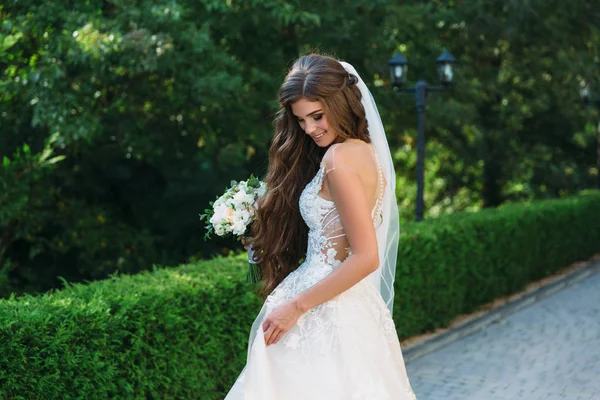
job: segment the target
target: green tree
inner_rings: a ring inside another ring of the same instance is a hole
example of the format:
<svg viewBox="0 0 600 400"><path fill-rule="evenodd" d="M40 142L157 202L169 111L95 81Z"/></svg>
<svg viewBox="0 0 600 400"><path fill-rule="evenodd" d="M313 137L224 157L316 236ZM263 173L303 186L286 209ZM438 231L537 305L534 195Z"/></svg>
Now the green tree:
<svg viewBox="0 0 600 400"><path fill-rule="evenodd" d="M437 2L414 2L400 6L392 5L386 27L389 36L412 62L410 70L436 84L432 62L443 48L449 48L459 61L456 83L450 94L441 95L429 102L428 117L429 152L428 171L437 170L437 177L429 177L428 202L436 212L445 208L452 210L465 206L464 196L484 207L493 207L507 201L564 195L590 185L593 179L588 170L593 163L592 136L583 132L584 121L577 97L577 85L580 76L585 74L597 53L599 13L598 2L581 2L574 4L557 1L441 1ZM400 111L395 118L399 125L404 121L413 123L414 117ZM402 101L402 110L409 110L407 103ZM415 130L407 129L410 138ZM407 140L408 145L412 150L412 140Z"/></svg>
<svg viewBox="0 0 600 400"><path fill-rule="evenodd" d="M198 215L232 179L246 179L252 172L260 176L265 170L278 89L290 62L300 54L314 50L328 53L353 63L374 92L397 163L398 193L405 221L413 216L416 123L413 99L393 92L388 84L386 60L399 49L411 60L410 76L436 82L433 60L447 47L460 61L454 90L429 100L426 203L429 216L461 210L495 206L507 201L566 195L593 183L595 133L584 125L595 120L578 106L576 87L579 76L589 76L598 54L598 0L562 4L559 0L503 1L389 1L294 0L100 1L38 3L12 0L0 6L0 154L11 160L2 182L14 182L18 175L22 202L16 194L2 197L3 279L34 290L56 285L56 275L74 279L95 279L116 271L133 272L156 263L172 264L229 251L237 244L222 239L206 243ZM65 160L42 168L39 161L47 148ZM19 175L26 165L38 165L30 174ZM25 219L16 210L25 210L32 215ZM14 225L31 234L15 234Z"/></svg>

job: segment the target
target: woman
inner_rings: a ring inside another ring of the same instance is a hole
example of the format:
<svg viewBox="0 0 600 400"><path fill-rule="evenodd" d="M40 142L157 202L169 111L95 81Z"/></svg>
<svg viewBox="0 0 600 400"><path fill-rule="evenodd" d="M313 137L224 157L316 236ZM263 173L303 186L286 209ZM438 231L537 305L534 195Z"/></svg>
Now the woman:
<svg viewBox="0 0 600 400"><path fill-rule="evenodd" d="M313 54L297 59L280 89L280 110L276 119L275 135L270 151L270 161L266 179L268 190L261 204L253 230L253 245L263 278L262 292L268 295L251 331L247 363L225 400L386 400L416 399L409 382L391 312L399 227L397 206L395 200L395 176L391 156L379 115L370 93L352 66L327 56Z"/></svg>

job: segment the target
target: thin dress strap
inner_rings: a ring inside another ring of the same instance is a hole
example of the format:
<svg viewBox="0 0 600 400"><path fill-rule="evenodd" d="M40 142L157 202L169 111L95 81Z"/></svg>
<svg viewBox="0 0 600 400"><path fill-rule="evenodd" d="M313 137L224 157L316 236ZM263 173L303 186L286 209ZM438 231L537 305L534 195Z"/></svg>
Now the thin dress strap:
<svg viewBox="0 0 600 400"><path fill-rule="evenodd" d="M379 220L376 220L376 217L381 217L383 199L384 191L384 175L383 170L380 163L379 158L372 144L371 145L371 150L374 156L377 165L378 175L378 180L379 192L374 206L371 212L371 217L375 222L376 227L379 223ZM322 171L320 179L322 183L324 175L331 171L336 169L335 166L327 170L322 160L321 159L320 166L320 171ZM334 157L336 148L335 149L335 144L332 150L332 158Z"/></svg>

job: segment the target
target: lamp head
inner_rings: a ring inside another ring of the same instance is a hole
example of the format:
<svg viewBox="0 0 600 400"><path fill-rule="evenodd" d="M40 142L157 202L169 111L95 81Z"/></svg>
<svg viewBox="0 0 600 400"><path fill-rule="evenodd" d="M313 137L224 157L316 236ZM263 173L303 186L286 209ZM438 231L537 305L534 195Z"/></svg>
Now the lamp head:
<svg viewBox="0 0 600 400"><path fill-rule="evenodd" d="M589 83L585 80L581 80L579 86L580 84L579 91L580 97L582 101L585 105L589 104L591 99L591 89Z"/></svg>
<svg viewBox="0 0 600 400"><path fill-rule="evenodd" d="M402 86L406 80L408 65L407 61L401 53L397 53L388 61L388 65L390 70L391 81L394 87L398 87Z"/></svg>
<svg viewBox="0 0 600 400"><path fill-rule="evenodd" d="M438 68L438 72L439 78L441 83L446 86L451 84L453 80L454 74L454 67L456 63L456 60L448 50L445 50L436 61Z"/></svg>

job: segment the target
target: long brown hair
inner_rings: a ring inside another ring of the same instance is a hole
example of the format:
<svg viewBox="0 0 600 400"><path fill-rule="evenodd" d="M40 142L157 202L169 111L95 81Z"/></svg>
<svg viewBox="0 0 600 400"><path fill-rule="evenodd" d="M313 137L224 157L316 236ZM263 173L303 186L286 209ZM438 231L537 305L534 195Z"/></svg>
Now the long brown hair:
<svg viewBox="0 0 600 400"><path fill-rule="evenodd" d="M349 138L357 138L370 143L364 109L361 103L361 94L356 85L357 77L349 75L339 61L332 57L316 54L311 54L299 58L293 65L286 77L279 91L279 102L280 108L276 116L274 137L269 152L269 164L266 176L267 192L260 202L256 220L253 225L253 244L262 274L263 282L260 292L263 296L267 295L290 273L298 267L307 250L308 228L301 216L298 203L302 191L317 172L326 149L318 146L301 128L291 109L293 103L303 98L308 100L321 102L328 122L328 130L335 134L335 142L341 142Z"/></svg>

